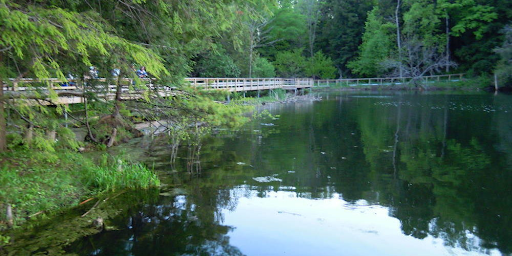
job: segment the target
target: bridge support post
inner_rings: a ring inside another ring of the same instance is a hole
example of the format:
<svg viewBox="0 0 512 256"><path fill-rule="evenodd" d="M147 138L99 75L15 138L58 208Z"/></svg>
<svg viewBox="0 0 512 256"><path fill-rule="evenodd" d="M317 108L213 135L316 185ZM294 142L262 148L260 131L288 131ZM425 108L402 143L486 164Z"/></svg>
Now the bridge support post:
<svg viewBox="0 0 512 256"><path fill-rule="evenodd" d="M260 90L258 90L257 93L257 98L260 98Z"/></svg>
<svg viewBox="0 0 512 256"><path fill-rule="evenodd" d="M68 118L68 114L66 108L64 110L65 127L68 128L68 123L67 122Z"/></svg>
<svg viewBox="0 0 512 256"><path fill-rule="evenodd" d="M227 96L227 103L230 103L230 92Z"/></svg>

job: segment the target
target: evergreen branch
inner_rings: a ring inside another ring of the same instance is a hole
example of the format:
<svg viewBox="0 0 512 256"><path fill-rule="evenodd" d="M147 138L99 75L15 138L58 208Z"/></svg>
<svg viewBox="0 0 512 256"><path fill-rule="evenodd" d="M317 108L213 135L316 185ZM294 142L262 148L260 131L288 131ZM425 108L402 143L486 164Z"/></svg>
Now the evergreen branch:
<svg viewBox="0 0 512 256"><path fill-rule="evenodd" d="M8 46L8 47L1 49L0 48L0 52L6 52L10 50L11 48L12 50L12 46Z"/></svg>
<svg viewBox="0 0 512 256"><path fill-rule="evenodd" d="M15 112L26 122L32 126L37 128L41 128L41 126L35 125L34 122L33 122L27 118L22 114L15 108L10 108Z"/></svg>

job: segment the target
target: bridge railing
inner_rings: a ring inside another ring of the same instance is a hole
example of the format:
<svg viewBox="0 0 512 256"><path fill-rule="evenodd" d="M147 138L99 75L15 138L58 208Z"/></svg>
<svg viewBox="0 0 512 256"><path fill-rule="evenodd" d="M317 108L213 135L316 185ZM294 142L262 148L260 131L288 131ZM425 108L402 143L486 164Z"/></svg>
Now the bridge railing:
<svg viewBox="0 0 512 256"><path fill-rule="evenodd" d="M82 90L86 87L93 90L96 89L103 89L108 88L108 92L115 92L116 88L115 84L117 79L111 79L103 78L80 80L81 79L73 80L64 80L56 78L40 79L26 78L16 79L10 78L3 88L4 91L17 91L40 90L45 90L49 89L56 90ZM137 84L133 78L122 78L120 80L123 90L128 90L129 86ZM141 81L149 88L154 88L155 79L145 78Z"/></svg>
<svg viewBox="0 0 512 256"><path fill-rule="evenodd" d="M355 86L405 84L410 82L415 79L420 79L425 83L448 81L458 81L463 80L463 74L449 74L445 75L424 76L420 78L410 77L366 78L337 79L321 80L314 80L310 78L184 78L193 87L201 88L207 90L249 91L273 89L281 88L286 89L296 89L327 86ZM116 89L115 80L103 78L87 80L77 80L72 82L55 78L41 79L23 78L21 79L9 79L7 86L3 87L4 91L21 91L43 89L64 90L83 90L85 86L95 86L99 89L108 85L107 93L114 93ZM142 79L147 88L168 91L173 87L166 87L158 86L156 79ZM120 80L123 86L122 90L125 92L130 90L130 86L136 84L133 78L122 78ZM139 86L138 90L142 90Z"/></svg>
<svg viewBox="0 0 512 256"><path fill-rule="evenodd" d="M321 87L330 86L357 86L361 85L365 86L372 85L384 85L401 84L405 84L418 79L422 80L425 83L437 82L448 81L459 81L463 80L464 73L456 74L437 75L417 77L398 77L376 78L362 78L340 79L331 79L315 80L315 86Z"/></svg>
<svg viewBox="0 0 512 256"><path fill-rule="evenodd" d="M273 89L283 88L288 90L290 87L299 88L305 88L312 87L314 83L313 79L307 78L297 78L293 79L277 78L188 78L184 79L193 87L196 87L208 90L212 89L234 91L251 91Z"/></svg>
<svg viewBox="0 0 512 256"><path fill-rule="evenodd" d="M314 80L310 78L293 78L289 79L285 78L184 78L192 87L201 88L207 90L249 91L276 89L280 88L287 89L308 88L314 86ZM23 79L9 79L9 81L3 89L9 91L43 90L47 89L60 90L82 90L86 87L93 90L98 89L105 90L106 87L109 93L114 93L116 89L116 80L103 78L94 79L69 81L55 78L41 79L21 78ZM128 91L130 86L136 83L134 79L130 78L122 78L120 81L123 87L123 91ZM146 87L152 89L159 87L154 79L142 79ZM171 87L163 87L158 90L170 90Z"/></svg>

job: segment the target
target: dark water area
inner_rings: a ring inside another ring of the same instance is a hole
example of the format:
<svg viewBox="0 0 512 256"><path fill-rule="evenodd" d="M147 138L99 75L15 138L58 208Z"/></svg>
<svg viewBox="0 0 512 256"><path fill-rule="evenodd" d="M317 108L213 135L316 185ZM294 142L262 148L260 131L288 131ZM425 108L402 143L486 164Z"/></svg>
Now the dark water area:
<svg viewBox="0 0 512 256"><path fill-rule="evenodd" d="M82 255L367 255L510 255L512 251L512 96L471 93L358 93L326 93L321 101L271 105L264 108L273 116L263 115L237 132L222 130L203 140L199 153L191 160L186 148L181 151L175 166L170 164L169 147L161 146L151 151L148 164L154 163L165 185L161 191L143 196L136 194L124 198L126 209L120 214L104 222L115 228L83 239L67 247L67 253Z"/></svg>

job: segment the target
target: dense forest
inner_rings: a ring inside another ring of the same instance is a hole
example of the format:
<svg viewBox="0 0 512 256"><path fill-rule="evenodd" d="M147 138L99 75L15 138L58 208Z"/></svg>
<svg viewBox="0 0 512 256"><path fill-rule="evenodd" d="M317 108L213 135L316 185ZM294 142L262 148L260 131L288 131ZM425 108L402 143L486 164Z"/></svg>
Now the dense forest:
<svg viewBox="0 0 512 256"><path fill-rule="evenodd" d="M353 0L237 1L146 1L142 0L122 1L7 1L1 2L1 28L2 77L64 77L66 73L84 74L91 65L97 66L104 77L117 65L127 74L130 64L145 65L153 76L191 77L298 77L305 76L322 78L376 76L413 76L428 73L453 72L467 72L473 75L487 75L496 72L505 75L510 61L511 1L453 0L379 0L362 2Z"/></svg>

